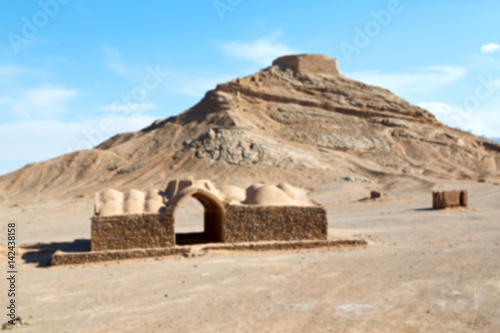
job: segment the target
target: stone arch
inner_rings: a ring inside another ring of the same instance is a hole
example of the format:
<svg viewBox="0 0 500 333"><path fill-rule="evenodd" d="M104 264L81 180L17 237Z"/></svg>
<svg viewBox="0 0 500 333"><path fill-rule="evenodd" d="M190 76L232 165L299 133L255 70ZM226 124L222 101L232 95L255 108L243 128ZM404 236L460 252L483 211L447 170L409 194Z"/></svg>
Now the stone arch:
<svg viewBox="0 0 500 333"><path fill-rule="evenodd" d="M195 233L181 234L175 233L176 239L176 244L180 245L217 242L224 242L224 223L226 210L222 201L213 194L201 188L195 187L188 187L179 192L169 201L172 211L172 215L174 222L174 233L175 231L176 220L175 213L180 204L189 197L193 197L200 202L204 209L204 231L201 233Z"/></svg>

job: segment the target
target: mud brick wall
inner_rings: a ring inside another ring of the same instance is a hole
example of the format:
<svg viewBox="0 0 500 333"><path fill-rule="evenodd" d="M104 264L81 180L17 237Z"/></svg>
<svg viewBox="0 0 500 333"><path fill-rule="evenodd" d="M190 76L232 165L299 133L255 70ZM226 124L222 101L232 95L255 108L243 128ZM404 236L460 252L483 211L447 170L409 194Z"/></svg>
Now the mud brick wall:
<svg viewBox="0 0 500 333"><path fill-rule="evenodd" d="M142 258L168 256L181 254L185 256L189 256L190 248L180 248L170 247L168 248L141 249L121 250L80 252L72 253L56 252L51 259L51 265L55 266L58 265L81 264L104 261L115 260L137 259Z"/></svg>
<svg viewBox="0 0 500 333"><path fill-rule="evenodd" d="M324 55L306 54L308 55L288 56L284 56L277 59L273 61L273 65L282 65L290 67L296 72L305 73L326 73L332 75L338 75L339 73L337 62L337 60Z"/></svg>
<svg viewBox="0 0 500 333"><path fill-rule="evenodd" d="M96 216L92 218L91 233L91 250L94 251L123 249L168 247L175 245L175 238L173 220L172 215L167 212L164 214L123 215L119 216L101 217Z"/></svg>
<svg viewBox="0 0 500 333"><path fill-rule="evenodd" d="M440 209L458 207L467 207L468 203L468 195L467 191L464 190L460 191L451 191L433 192L433 209Z"/></svg>
<svg viewBox="0 0 500 333"><path fill-rule="evenodd" d="M231 205L227 207L225 219L224 240L229 243L254 241L289 240L323 240L327 238L327 218L325 209L318 207L298 207L250 206L243 206Z"/></svg>

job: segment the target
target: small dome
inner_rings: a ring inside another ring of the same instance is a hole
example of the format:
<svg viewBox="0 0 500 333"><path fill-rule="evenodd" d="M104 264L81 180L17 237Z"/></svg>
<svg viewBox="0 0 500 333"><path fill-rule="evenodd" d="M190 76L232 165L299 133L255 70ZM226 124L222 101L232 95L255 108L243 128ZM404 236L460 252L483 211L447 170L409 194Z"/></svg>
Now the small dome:
<svg viewBox="0 0 500 333"><path fill-rule="evenodd" d="M311 201L308 199L306 190L305 189L293 186L287 183L283 183L276 186L279 188L288 195L291 199L295 201L297 205L304 206L308 206L313 205Z"/></svg>
<svg viewBox="0 0 500 333"><path fill-rule="evenodd" d="M129 190L125 192L124 193L124 206L123 206L125 215L126 214L142 214L144 209L145 195L145 193L141 191L137 190Z"/></svg>
<svg viewBox="0 0 500 333"><path fill-rule="evenodd" d="M287 194L277 187L272 185L262 185L253 185L247 189L246 195L245 204L255 205L278 206L292 206L296 204Z"/></svg>
<svg viewBox="0 0 500 333"><path fill-rule="evenodd" d="M123 195L121 192L111 189L107 189L100 192L97 192L95 198L95 214L100 216L104 216L123 215Z"/></svg>
<svg viewBox="0 0 500 333"><path fill-rule="evenodd" d="M228 185L226 185L222 187L221 186L220 190L227 201L236 201L240 202L244 201L246 197L245 190L236 186Z"/></svg>

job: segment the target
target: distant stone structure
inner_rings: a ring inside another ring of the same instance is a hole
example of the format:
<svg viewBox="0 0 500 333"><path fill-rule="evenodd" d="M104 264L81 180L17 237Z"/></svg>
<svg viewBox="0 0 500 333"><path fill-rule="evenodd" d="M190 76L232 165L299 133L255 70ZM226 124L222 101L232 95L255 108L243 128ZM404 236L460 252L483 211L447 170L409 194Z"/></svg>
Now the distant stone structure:
<svg viewBox="0 0 500 333"><path fill-rule="evenodd" d="M299 55L293 55L280 57L273 61L273 65L291 68L294 72L301 73L324 74L339 75L337 60L325 55L315 54L301 54Z"/></svg>
<svg viewBox="0 0 500 333"><path fill-rule="evenodd" d="M150 190L146 192L131 190L124 193L109 189L97 193L95 199L95 215L92 219L91 234L91 251L158 248L173 247L177 245L220 242L229 243L267 241L327 240L327 217L325 209L319 204L308 199L305 190L286 184L274 185L255 184L244 190L234 186L225 186L218 189L208 180L175 180L169 182L165 191L157 190ZM175 212L180 203L188 197L194 197L204 206L204 231L200 233L175 234Z"/></svg>
<svg viewBox="0 0 500 333"><path fill-rule="evenodd" d="M459 207L468 207L468 193L465 189L460 191L449 191L433 192L433 209L439 209Z"/></svg>

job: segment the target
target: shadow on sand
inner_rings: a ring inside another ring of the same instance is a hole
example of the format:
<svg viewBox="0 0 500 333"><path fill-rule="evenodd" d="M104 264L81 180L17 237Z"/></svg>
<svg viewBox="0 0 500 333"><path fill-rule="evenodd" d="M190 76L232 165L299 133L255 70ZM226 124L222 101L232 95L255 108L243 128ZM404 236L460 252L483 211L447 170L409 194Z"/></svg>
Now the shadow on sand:
<svg viewBox="0 0 500 333"><path fill-rule="evenodd" d="M435 210L431 207L426 207L424 208L417 208L412 211L430 211Z"/></svg>
<svg viewBox="0 0 500 333"><path fill-rule="evenodd" d="M58 242L22 245L21 248L24 252L21 258L27 263L38 263L37 267L44 267L49 266L53 255L56 251L60 250L64 252L81 252L90 251L90 246L91 242L87 239L77 239L72 242Z"/></svg>

